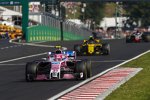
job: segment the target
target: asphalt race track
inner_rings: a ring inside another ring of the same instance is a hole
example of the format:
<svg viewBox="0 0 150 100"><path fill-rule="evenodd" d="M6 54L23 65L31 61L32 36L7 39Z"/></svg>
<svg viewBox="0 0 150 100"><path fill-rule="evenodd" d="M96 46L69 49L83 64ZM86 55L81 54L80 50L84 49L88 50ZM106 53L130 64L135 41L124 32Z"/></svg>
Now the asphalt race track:
<svg viewBox="0 0 150 100"><path fill-rule="evenodd" d="M45 57L43 53L54 50L54 48L43 47L37 46L32 46L21 44L16 44L10 43L9 44L7 40L0 40L0 100L45 100L63 91L64 90L77 84L82 81L69 80L53 81L48 81L26 82L24 73L25 71L25 66L26 62L31 61ZM119 39L117 40L107 40L108 44L109 42L111 46L111 54L107 56L87 56L77 57L78 59L82 59L86 58L92 61L92 68L93 76L101 72L118 64L122 62L138 55L150 49L150 43L134 43L126 44L124 39ZM51 42L39 43L37 44L48 45L61 45L68 48L72 50L74 44L80 44L81 41L66 41L64 42ZM42 55L32 56L30 55L35 55L37 54L41 54ZM15 59L18 58L20 59Z"/></svg>

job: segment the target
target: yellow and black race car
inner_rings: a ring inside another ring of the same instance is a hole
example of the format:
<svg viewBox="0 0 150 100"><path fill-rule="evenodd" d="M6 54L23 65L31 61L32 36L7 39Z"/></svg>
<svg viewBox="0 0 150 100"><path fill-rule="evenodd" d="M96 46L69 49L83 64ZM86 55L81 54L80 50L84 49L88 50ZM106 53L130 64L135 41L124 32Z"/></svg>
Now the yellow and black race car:
<svg viewBox="0 0 150 100"><path fill-rule="evenodd" d="M107 43L101 43L103 42L99 39L96 39L91 36L90 37L88 40L84 40L82 44L80 44L74 45L74 50L76 51L77 55L109 55L110 53L110 45Z"/></svg>

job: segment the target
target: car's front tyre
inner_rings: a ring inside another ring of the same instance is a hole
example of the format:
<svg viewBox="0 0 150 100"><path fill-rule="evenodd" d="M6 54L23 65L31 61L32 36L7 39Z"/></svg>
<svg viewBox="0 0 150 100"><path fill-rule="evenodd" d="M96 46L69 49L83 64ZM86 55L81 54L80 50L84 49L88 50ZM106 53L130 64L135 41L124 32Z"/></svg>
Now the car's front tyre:
<svg viewBox="0 0 150 100"><path fill-rule="evenodd" d="M87 78L93 77L92 76L92 70L91 65L91 61L87 60L86 63L87 74Z"/></svg>
<svg viewBox="0 0 150 100"><path fill-rule="evenodd" d="M25 74L25 78L27 82L30 82L35 80L37 75L37 69L38 65L37 67L38 64L35 62L28 62L26 65Z"/></svg>
<svg viewBox="0 0 150 100"><path fill-rule="evenodd" d="M87 75L86 62L84 61L78 61L76 64L76 73L80 74L77 76L80 76L76 78L78 79L83 79L83 80L87 79Z"/></svg>

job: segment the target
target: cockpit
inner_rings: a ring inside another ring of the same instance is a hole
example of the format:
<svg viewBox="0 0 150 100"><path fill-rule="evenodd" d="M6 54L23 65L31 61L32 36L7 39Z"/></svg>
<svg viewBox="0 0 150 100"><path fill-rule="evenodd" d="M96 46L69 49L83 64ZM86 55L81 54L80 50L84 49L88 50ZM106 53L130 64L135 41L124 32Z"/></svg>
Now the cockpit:
<svg viewBox="0 0 150 100"><path fill-rule="evenodd" d="M61 50L57 50L56 49L55 54L62 54L62 51Z"/></svg>
<svg viewBox="0 0 150 100"><path fill-rule="evenodd" d="M63 57L63 55L61 54L55 54L54 59L56 61L62 61Z"/></svg>

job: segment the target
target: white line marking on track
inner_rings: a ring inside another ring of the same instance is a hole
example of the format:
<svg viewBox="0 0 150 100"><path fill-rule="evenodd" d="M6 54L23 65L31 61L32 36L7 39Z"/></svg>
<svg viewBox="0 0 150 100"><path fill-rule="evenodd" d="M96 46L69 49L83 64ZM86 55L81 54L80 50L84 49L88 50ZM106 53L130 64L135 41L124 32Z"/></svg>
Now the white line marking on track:
<svg viewBox="0 0 150 100"><path fill-rule="evenodd" d="M12 45L14 46L9 46L0 48L1 50L10 48L19 47L23 45Z"/></svg>
<svg viewBox="0 0 150 100"><path fill-rule="evenodd" d="M88 79L79 83L78 84L71 87L70 88L63 91L52 97L47 99L48 100L58 100L56 99L63 95L81 86L81 85L85 85L84 84L89 82L102 75L108 72L109 71L121 66L122 65L136 59L140 57L149 52L150 52L150 50L147 51L138 55L137 56L125 61L121 63L106 70Z"/></svg>
<svg viewBox="0 0 150 100"><path fill-rule="evenodd" d="M127 60L107 60L105 61L90 61L93 62L98 62L102 63L105 62L103 63L108 62L122 62Z"/></svg>
<svg viewBox="0 0 150 100"><path fill-rule="evenodd" d="M21 63L19 64L0 64L0 66L6 66L4 65L9 66L20 65L25 65L25 63Z"/></svg>
<svg viewBox="0 0 150 100"><path fill-rule="evenodd" d="M23 59L27 58L34 57L46 54L47 52L43 53L33 55L22 57L9 60L1 61L0 60L0 64L3 63L14 61Z"/></svg>
<svg viewBox="0 0 150 100"><path fill-rule="evenodd" d="M45 45L35 44L29 43L24 44L27 45L33 46L44 47L54 47L56 46Z"/></svg>
<svg viewBox="0 0 150 100"><path fill-rule="evenodd" d="M54 46L48 45L44 45L31 43L20 43L14 42L12 43L19 44L32 46L43 47L56 47ZM65 50L67 50L67 48L65 47L61 47Z"/></svg>
<svg viewBox="0 0 150 100"><path fill-rule="evenodd" d="M3 61L0 61L0 64L3 63L14 61L27 58L38 56L46 54L47 52L43 53L27 56L18 58L16 58L12 59ZM13 46L14 47L18 46L16 45L21 45L19 46L24 45L29 45L34 46L47 47L56 47L54 46L50 46L44 45L40 45L28 43L16 43L15 41L15 44L18 44ZM68 49L65 47L61 47L65 49L64 50ZM1 48L1 49L5 49L6 47L5 48Z"/></svg>

